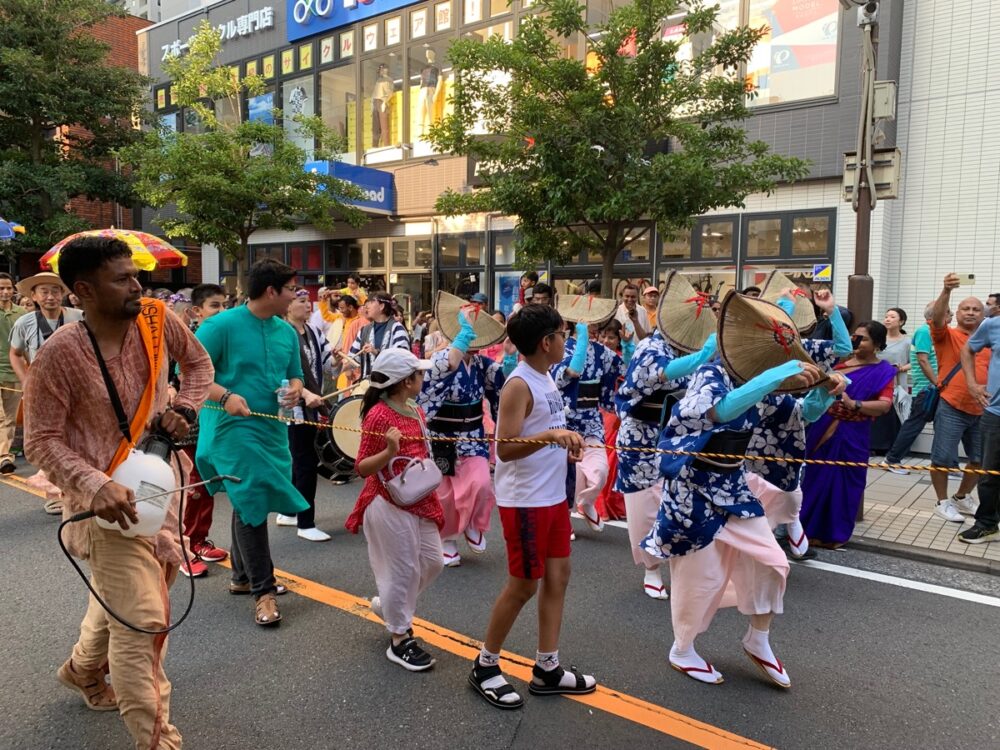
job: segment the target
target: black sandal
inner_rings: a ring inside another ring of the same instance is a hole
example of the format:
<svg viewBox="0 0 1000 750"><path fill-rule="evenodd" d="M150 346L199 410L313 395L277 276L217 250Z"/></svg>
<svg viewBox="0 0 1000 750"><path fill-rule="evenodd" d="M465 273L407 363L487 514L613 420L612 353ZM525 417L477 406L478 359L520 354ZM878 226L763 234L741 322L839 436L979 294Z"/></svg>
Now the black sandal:
<svg viewBox="0 0 1000 750"><path fill-rule="evenodd" d="M533 678L528 685L529 692L535 695L582 695L592 693L596 690L596 683L588 687L584 676L572 665L568 671L576 677L576 686L566 687L560 684L563 676L567 671L560 666L548 671L541 669L536 663L532 671ZM540 680L540 685L536 680Z"/></svg>
<svg viewBox="0 0 1000 750"><path fill-rule="evenodd" d="M468 680L474 689L489 703L498 708L507 710L521 708L525 701L518 695L518 700L510 702L501 700L506 696L517 692L508 682L494 688L484 688L483 683L494 677L502 676L502 671L498 665L488 666L481 665L477 659Z"/></svg>

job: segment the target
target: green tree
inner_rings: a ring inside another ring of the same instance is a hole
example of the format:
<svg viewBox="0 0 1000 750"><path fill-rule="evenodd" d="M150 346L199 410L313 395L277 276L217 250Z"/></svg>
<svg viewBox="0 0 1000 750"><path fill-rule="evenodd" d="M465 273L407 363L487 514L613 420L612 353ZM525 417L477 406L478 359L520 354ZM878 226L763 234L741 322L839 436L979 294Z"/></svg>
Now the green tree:
<svg viewBox="0 0 1000 750"><path fill-rule="evenodd" d="M108 46L92 37L89 29L122 12L103 0L0 0L0 216L23 223L29 233L9 247L46 248L68 234L88 227L84 220L68 211L68 201L77 196L130 204L132 195L128 179L114 169L113 153L138 136L133 124L141 112L149 83L136 72L107 63Z"/></svg>
<svg viewBox="0 0 1000 750"><path fill-rule="evenodd" d="M477 158L484 187L466 194L448 190L437 201L438 210L449 215L492 210L517 218L519 261L527 267L542 259L564 261L586 248L596 249L603 257L602 292L611 295L614 264L622 250L645 234L650 220L668 237L690 226L694 217L716 207L740 206L748 194L770 191L778 180L792 181L807 174L806 162L769 153L766 143L749 141L740 122L748 117L746 84L738 72L765 31L746 27L720 32L714 28L718 8L677 0L638 0L613 10L606 21L595 28L585 24L585 8L574 0L537 0L538 13L525 20L511 44L496 36L483 42L472 39L457 40L448 51L455 70L454 112L436 125L430 137L439 149ZM696 53L691 61L678 59L679 42L661 39L661 24L686 10L684 22ZM567 58L563 51L565 40L586 41L587 62Z"/></svg>
<svg viewBox="0 0 1000 750"><path fill-rule="evenodd" d="M229 69L214 62L221 46L217 32L204 20L197 29L185 56L168 58L162 67L172 82L172 99L190 110L203 124L204 132L173 133L161 129L147 133L142 141L122 151L123 158L134 170L136 191L145 203L155 208L175 206L179 215L156 220L168 237L185 237L200 243L212 244L239 265L241 283L251 235L262 228L292 231L304 222L329 230L336 218L358 227L366 221L365 213L344 201L363 197L356 186L330 176L304 171L307 153L290 138L283 125L243 120L243 95L254 96L264 90L264 80L255 75L238 80ZM297 131L317 143L313 158L334 160L342 149L342 142L316 117L295 116Z"/></svg>

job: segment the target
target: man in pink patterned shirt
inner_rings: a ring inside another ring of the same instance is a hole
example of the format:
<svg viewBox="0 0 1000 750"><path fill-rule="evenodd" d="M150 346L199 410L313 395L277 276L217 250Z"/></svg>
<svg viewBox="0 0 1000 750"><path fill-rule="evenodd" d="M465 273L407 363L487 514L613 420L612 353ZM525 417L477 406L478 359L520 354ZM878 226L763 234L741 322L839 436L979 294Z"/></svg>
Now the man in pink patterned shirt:
<svg viewBox="0 0 1000 750"><path fill-rule="evenodd" d="M125 445L97 357L104 361L131 427L131 443L136 443L151 420L158 418L163 429L178 440L189 430L215 376L210 359L184 323L156 300L140 300L141 290L129 248L118 239L86 238L69 243L61 252L59 275L79 298L87 320L61 327L40 351L25 383L26 456L64 492L64 517L88 510L125 528L137 521L132 491L110 479L111 467L124 455ZM59 682L79 692L92 710L119 710L138 748L181 748L180 734L169 722L170 684L164 672L165 636L136 633L108 616L92 595L72 657L58 671ZM99 527L93 518L68 525L63 534L72 555L89 561L94 587L116 613L140 628L162 630L170 620L168 592L182 558L178 534L177 497L173 497L163 526L155 536L130 537ZM171 409L167 409L168 359L177 360L185 377ZM110 670L113 688L104 679Z"/></svg>

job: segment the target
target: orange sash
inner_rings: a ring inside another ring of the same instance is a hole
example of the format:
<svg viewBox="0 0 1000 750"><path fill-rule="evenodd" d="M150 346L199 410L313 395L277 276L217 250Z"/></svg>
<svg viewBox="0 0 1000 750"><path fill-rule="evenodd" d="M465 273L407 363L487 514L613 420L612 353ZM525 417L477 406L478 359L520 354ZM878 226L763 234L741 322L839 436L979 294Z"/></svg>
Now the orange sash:
<svg viewBox="0 0 1000 750"><path fill-rule="evenodd" d="M156 387L160 370L163 365L163 344L166 310L166 304L159 299L143 298L141 311L136 321L149 362L149 377L138 406L130 424L131 441L126 441L124 435L106 473L110 475L123 462L134 445L145 429L149 421L155 398Z"/></svg>

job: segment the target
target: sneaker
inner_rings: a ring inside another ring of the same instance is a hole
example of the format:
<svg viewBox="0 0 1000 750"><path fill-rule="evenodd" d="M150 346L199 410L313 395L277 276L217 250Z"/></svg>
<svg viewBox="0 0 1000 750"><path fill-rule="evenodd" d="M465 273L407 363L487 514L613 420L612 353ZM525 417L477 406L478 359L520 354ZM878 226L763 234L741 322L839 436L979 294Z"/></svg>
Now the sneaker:
<svg viewBox="0 0 1000 750"><path fill-rule="evenodd" d="M228 556L228 552L223 549L218 547L210 540L206 540L191 546L191 551L200 558L203 562L209 562L216 563L225 560Z"/></svg>
<svg viewBox="0 0 1000 750"><path fill-rule="evenodd" d="M182 574L189 578L198 578L207 576L208 569L206 564L196 557L193 557L189 560L185 560L180 564L179 569Z"/></svg>
<svg viewBox="0 0 1000 750"><path fill-rule="evenodd" d="M953 495L951 499L959 513L968 516L974 516L979 504L970 494L960 499L957 495Z"/></svg>
<svg viewBox="0 0 1000 750"><path fill-rule="evenodd" d="M329 541L332 537L327 533L315 527L307 529L299 529L297 535L299 538L314 542L320 542Z"/></svg>
<svg viewBox="0 0 1000 750"><path fill-rule="evenodd" d="M964 523L964 517L956 507L954 501L949 499L938 502L934 509L935 514L950 522L960 523Z"/></svg>
<svg viewBox="0 0 1000 750"><path fill-rule="evenodd" d="M276 526L297 526L297 520L296 516L292 516L280 514L277 514L276 521Z"/></svg>
<svg viewBox="0 0 1000 750"><path fill-rule="evenodd" d="M0 463L0 474L8 474L16 472L16 466L14 462L10 460L7 460Z"/></svg>
<svg viewBox="0 0 1000 750"><path fill-rule="evenodd" d="M437 661L421 647L413 637L407 637L397 645L393 645L391 641L386 653L387 658L391 661L398 664L409 671L416 672L425 671L433 667Z"/></svg>
<svg viewBox="0 0 1000 750"><path fill-rule="evenodd" d="M885 460L882 465L886 467L888 471L894 474L901 475L907 475L911 472L907 469L896 466L890 466L890 463L896 463Z"/></svg>
<svg viewBox="0 0 1000 750"><path fill-rule="evenodd" d="M977 523L970 528L962 532L958 536L959 541L970 544L977 544L986 543L994 541L1000 541L1000 529L997 527L988 528Z"/></svg>

